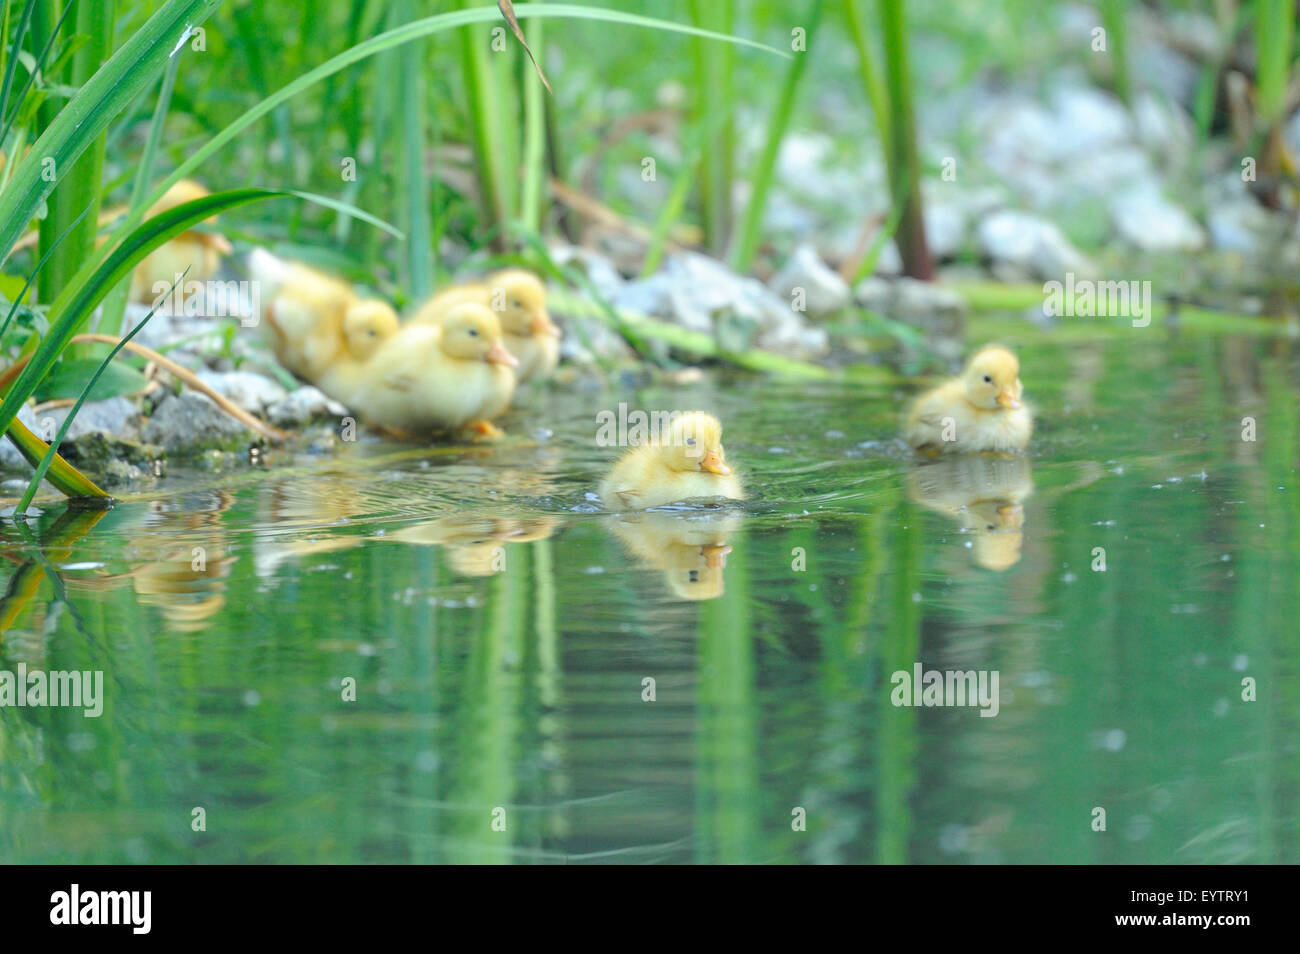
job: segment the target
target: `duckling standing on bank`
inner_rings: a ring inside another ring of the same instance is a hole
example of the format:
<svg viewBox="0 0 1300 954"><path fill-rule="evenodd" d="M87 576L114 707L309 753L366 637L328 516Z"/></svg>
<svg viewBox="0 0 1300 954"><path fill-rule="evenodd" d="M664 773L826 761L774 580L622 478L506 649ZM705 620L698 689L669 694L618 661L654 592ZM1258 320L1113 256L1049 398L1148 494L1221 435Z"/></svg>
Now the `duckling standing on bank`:
<svg viewBox="0 0 1300 954"><path fill-rule="evenodd" d="M314 382L324 393L347 405L359 386L363 386L369 379L367 363L385 341L398 332L400 326L396 311L385 302L373 299L359 300L345 311L341 322L342 346L327 367L319 373Z"/></svg>
<svg viewBox="0 0 1300 954"><path fill-rule="evenodd" d="M328 379L349 380L350 367L368 359L383 340L397 331L399 325L396 313L388 303L375 299L360 299L350 284L298 264L284 262L262 249L255 250L250 258L250 273L259 284L274 351L283 367L332 394Z"/></svg>
<svg viewBox="0 0 1300 954"><path fill-rule="evenodd" d="M495 274L483 282L452 287L437 294L418 308L408 320L408 324L438 324L455 305L469 302L487 306L497 314L503 332L505 347L520 361L516 376L520 383L533 378L542 379L549 377L558 364L561 333L547 313L545 287L535 275L521 269L509 269Z"/></svg>
<svg viewBox="0 0 1300 954"><path fill-rule="evenodd" d="M987 346L972 356L961 375L922 395L912 406L904 428L905 439L916 449L932 454L959 452L1020 452L1028 443L1033 430L1032 412L1021 401L1023 387L1019 377L1019 362L1014 354L1001 346Z"/></svg>
<svg viewBox="0 0 1300 954"><path fill-rule="evenodd" d="M338 358L343 348L343 322L348 309L357 302L356 293L349 284L302 265L283 261L264 249L254 249L249 259L250 275L258 287L274 353L282 366L299 377L314 383Z"/></svg>
<svg viewBox="0 0 1300 954"><path fill-rule="evenodd" d="M610 511L642 510L698 498L723 498L737 500L744 499L743 483L726 462L722 441L722 425L715 417L699 411L682 414L672 421L667 435L660 435L659 441L634 448L618 461L600 486L599 496Z"/></svg>
<svg viewBox="0 0 1300 954"><path fill-rule="evenodd" d="M508 407L515 387L514 368L519 364L502 343L501 328L495 314L483 304L463 303L452 308L438 325L407 323L380 343L369 359L352 369L350 381L338 384L339 392L332 395L362 414L369 422L393 430L410 432L456 429L468 426L487 437L499 437L503 433L489 422Z"/></svg>

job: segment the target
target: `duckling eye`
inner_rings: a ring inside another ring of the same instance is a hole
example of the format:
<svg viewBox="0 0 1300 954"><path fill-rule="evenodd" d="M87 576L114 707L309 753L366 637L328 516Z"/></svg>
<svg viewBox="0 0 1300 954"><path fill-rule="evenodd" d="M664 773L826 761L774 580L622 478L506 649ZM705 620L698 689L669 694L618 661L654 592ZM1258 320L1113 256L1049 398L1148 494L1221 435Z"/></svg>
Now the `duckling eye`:
<svg viewBox="0 0 1300 954"><path fill-rule="evenodd" d="M992 379L990 375L983 375L983 379L985 383L992 383Z"/></svg>
<svg viewBox="0 0 1300 954"><path fill-rule="evenodd" d="M686 445L692 447L696 445L696 439L692 437L688 437L685 441Z"/></svg>
<svg viewBox="0 0 1300 954"><path fill-rule="evenodd" d="M473 328L468 329L468 334L473 337L477 337L479 333L477 329Z"/></svg>
<svg viewBox="0 0 1300 954"><path fill-rule="evenodd" d="M987 530L991 531L995 530L995 525L993 524L988 524L987 526Z"/></svg>

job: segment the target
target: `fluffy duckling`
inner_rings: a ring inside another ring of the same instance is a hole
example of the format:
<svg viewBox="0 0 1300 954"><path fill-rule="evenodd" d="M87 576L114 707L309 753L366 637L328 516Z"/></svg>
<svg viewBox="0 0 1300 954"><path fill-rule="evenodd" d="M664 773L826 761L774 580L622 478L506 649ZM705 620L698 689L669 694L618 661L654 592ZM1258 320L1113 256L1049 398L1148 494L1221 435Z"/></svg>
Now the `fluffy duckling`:
<svg viewBox="0 0 1300 954"><path fill-rule="evenodd" d="M249 259L249 274L258 285L272 347L281 365L300 378L313 382L337 360L343 347L343 317L356 299L355 292L348 284L300 264L285 262L263 249L255 249Z"/></svg>
<svg viewBox="0 0 1300 954"><path fill-rule="evenodd" d="M723 498L739 500L744 498L743 483L726 462L722 439L722 425L715 417L697 411L682 414L672 421L667 435L661 435L659 442L635 447L616 463L600 486L599 496L610 511L642 510L697 498Z"/></svg>
<svg viewBox="0 0 1300 954"><path fill-rule="evenodd" d="M670 591L679 599L694 601L713 599L723 594L726 559L732 548L727 541L739 526L739 518L733 514L718 516L709 515L703 519L689 518L684 514L662 512L625 514L608 518L610 528L632 554L648 567L662 570Z"/></svg>
<svg viewBox="0 0 1300 954"><path fill-rule="evenodd" d="M1023 387L1019 378L1019 362L1014 354L1001 346L987 346L972 356L961 375L922 395L912 406L904 428L905 439L916 449L932 454L955 452L1019 452L1025 448L1031 436L1033 424L1031 411L1021 401Z"/></svg>
<svg viewBox="0 0 1300 954"><path fill-rule="evenodd" d="M164 292L175 280L177 275L185 274L184 283L209 281L219 272L221 257L232 253L230 242L220 233L190 230L171 238L143 259L132 273L130 295L133 302L150 304L161 294L155 290L161 283ZM210 195L210 191L192 180L181 180L172 186L147 212L148 218L186 203ZM214 216L206 222L215 223Z"/></svg>
<svg viewBox="0 0 1300 954"><path fill-rule="evenodd" d="M545 379L551 375L558 363L561 333L547 313L545 287L535 275L520 269L510 269L496 273L484 282L453 287L440 292L417 309L408 321L415 324L437 324L457 304L471 302L488 306L497 314L502 327L505 346L520 362L515 376L521 382L534 378Z"/></svg>
<svg viewBox="0 0 1300 954"><path fill-rule="evenodd" d="M909 496L915 502L949 518L971 535L972 555L976 565L1000 572L1019 562L1023 542L1024 502L1034 491L1029 459L1024 456L1000 458L973 456L953 456L915 466L909 478Z"/></svg>
<svg viewBox="0 0 1300 954"><path fill-rule="evenodd" d="M503 344L498 319L488 307L473 303L462 303L449 310L439 325L407 323L381 343L364 365L350 395L335 395L376 425L402 432L456 429L468 426L487 437L498 437L503 433L489 421L507 409L515 387L514 369L518 363Z"/></svg>
<svg viewBox="0 0 1300 954"><path fill-rule="evenodd" d="M314 382L323 392L348 405L359 390L367 385L369 378L368 362L386 340L397 333L400 326L396 312L385 302L373 299L355 302L346 310L341 321L342 346L328 366L317 375Z"/></svg>

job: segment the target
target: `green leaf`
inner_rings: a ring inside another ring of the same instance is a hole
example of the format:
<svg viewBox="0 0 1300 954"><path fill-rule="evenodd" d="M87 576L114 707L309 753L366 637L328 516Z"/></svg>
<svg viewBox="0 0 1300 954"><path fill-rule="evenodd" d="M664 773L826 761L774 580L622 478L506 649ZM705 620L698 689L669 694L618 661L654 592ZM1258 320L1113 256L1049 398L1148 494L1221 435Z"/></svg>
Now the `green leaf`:
<svg viewBox="0 0 1300 954"><path fill-rule="evenodd" d="M38 402L57 399L75 398L80 394L85 382L98 370L101 362L93 358L63 360L41 383L34 394ZM139 393L148 383L148 379L140 372L129 365L116 363L106 369L88 396L88 400L97 401L117 396Z"/></svg>

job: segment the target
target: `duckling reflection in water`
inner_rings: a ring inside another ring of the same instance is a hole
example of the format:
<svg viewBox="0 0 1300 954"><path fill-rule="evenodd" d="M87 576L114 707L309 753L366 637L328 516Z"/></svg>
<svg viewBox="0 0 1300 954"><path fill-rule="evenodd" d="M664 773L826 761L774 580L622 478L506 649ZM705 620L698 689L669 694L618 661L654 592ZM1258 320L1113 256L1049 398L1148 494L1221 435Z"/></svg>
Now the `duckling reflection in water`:
<svg viewBox="0 0 1300 954"><path fill-rule="evenodd" d="M1033 493L1032 470L1028 458L1022 456L1003 458L972 456L952 456L914 466L909 477L909 496L914 502L950 518L971 534L973 557L978 566L1000 572L1019 562L1022 548L1024 515L1023 502Z"/></svg>
<svg viewBox="0 0 1300 954"><path fill-rule="evenodd" d="M151 506L145 525L130 534L126 554L131 566L126 572L70 577L65 581L70 590L103 591L115 589L129 580L142 605L157 606L172 632L197 632L206 628L227 603L226 586L237 558L230 553L227 528L223 525L223 515L233 502L233 497L222 490L209 500L200 495L185 500L180 506L196 509L168 509L158 502Z"/></svg>
<svg viewBox="0 0 1300 954"><path fill-rule="evenodd" d="M451 568L461 575L475 577L487 576L503 571L506 566L506 545L548 539L559 523L555 518L544 516L514 518L489 516L477 514L454 514L431 521L419 523L386 534L380 539L424 546L436 545L446 548Z"/></svg>
<svg viewBox="0 0 1300 954"><path fill-rule="evenodd" d="M662 570L669 589L679 599L694 601L713 599L723 595L726 558L733 548L727 542L739 525L740 517L734 513L701 515L660 512L633 512L607 518L607 526L623 543L629 552L649 568Z"/></svg>

